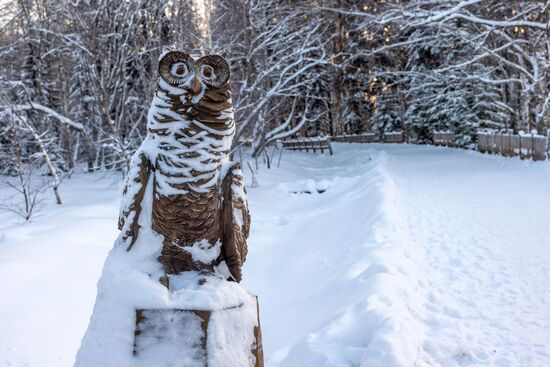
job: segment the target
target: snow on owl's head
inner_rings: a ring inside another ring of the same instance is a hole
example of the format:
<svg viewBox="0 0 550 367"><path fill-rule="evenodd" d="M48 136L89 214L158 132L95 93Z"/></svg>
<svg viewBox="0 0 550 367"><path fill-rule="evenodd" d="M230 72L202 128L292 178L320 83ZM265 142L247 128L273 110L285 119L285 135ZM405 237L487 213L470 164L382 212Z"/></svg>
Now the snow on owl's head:
<svg viewBox="0 0 550 367"><path fill-rule="evenodd" d="M167 50L161 54L158 69L159 78L157 88L171 99L171 109L175 112L182 114L187 118L205 123L227 123L230 117L227 113L232 113L232 106L230 89L229 85L230 69L228 64L224 57L215 54L205 56L195 59L185 52L173 50Z"/></svg>

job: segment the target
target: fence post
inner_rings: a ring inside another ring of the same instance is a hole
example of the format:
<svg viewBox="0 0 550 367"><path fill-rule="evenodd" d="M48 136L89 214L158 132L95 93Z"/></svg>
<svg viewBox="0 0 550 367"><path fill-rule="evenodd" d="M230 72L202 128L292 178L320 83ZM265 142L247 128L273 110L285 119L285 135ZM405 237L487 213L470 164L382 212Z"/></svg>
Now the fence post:
<svg viewBox="0 0 550 367"><path fill-rule="evenodd" d="M521 133L519 136L519 157L522 158L523 158L523 148L521 142Z"/></svg>
<svg viewBox="0 0 550 367"><path fill-rule="evenodd" d="M535 136L533 132L531 132L531 157L529 157L533 160L535 160Z"/></svg>

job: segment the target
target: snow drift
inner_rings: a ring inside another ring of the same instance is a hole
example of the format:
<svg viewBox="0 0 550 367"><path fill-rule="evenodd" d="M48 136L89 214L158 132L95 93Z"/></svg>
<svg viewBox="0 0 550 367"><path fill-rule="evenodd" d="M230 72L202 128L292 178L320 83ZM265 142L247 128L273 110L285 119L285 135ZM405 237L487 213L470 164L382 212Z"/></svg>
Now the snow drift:
<svg viewBox="0 0 550 367"><path fill-rule="evenodd" d="M285 173L267 172L259 180L280 182L251 191L249 195L253 217L250 261L244 269L253 276L245 277L245 286L261 292L264 320L264 345L271 351L268 366L337 366L406 367L414 365L421 341L420 325L413 316L416 300L413 293L416 286L414 270L406 252L407 242L406 226L401 224L399 192L386 170L386 154L371 151L347 149L332 157L318 157L313 161L303 154L293 155L292 169L284 169ZM267 239L265 228L275 228ZM268 193L272 198L259 199ZM347 175L335 177L334 172Z"/></svg>

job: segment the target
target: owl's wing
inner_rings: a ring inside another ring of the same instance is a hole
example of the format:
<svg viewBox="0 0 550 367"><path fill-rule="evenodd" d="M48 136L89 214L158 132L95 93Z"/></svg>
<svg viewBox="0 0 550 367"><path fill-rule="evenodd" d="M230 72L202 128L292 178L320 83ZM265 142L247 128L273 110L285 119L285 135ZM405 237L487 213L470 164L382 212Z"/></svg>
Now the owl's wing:
<svg viewBox="0 0 550 367"><path fill-rule="evenodd" d="M151 170L151 165L149 159L143 152L137 151L132 158L130 169L125 179L119 216L118 227L121 232L121 239L126 245L129 251L137 239L139 227L138 222L142 207L142 203Z"/></svg>
<svg viewBox="0 0 550 367"><path fill-rule="evenodd" d="M222 198L222 249L225 261L234 279L239 283L242 278L241 268L246 258L247 252L247 239L249 235L250 225L250 217L244 184L243 174L239 163L233 163L229 168L222 182Z"/></svg>

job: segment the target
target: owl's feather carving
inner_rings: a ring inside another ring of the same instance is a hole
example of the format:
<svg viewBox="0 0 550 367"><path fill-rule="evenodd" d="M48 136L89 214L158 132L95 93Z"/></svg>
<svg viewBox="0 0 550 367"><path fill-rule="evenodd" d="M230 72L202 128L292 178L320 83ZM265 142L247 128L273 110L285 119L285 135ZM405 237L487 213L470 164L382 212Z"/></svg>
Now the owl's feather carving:
<svg viewBox="0 0 550 367"><path fill-rule="evenodd" d="M221 216L222 214L222 252L221 257L225 260L232 275L236 281L240 282L242 278L241 268L245 261L248 250L247 245L247 240L249 233L251 219L245 194L244 181L239 163L235 163L229 170L222 182L222 189L223 195Z"/></svg>
<svg viewBox="0 0 550 367"><path fill-rule="evenodd" d="M165 237L159 260L168 275L190 270L212 272L216 266L225 261L234 280L241 281L241 268L246 257L250 218L246 201L242 172L239 165L229 162L229 152L235 129L229 82L229 65L220 55L210 55L195 60L184 52L172 51L162 56L159 65L159 77L156 91L148 116L148 135L132 160L132 166L125 183L119 226L122 232L121 238L130 251L139 235L139 219L147 185L151 182L153 189L151 223L153 230Z"/></svg>

